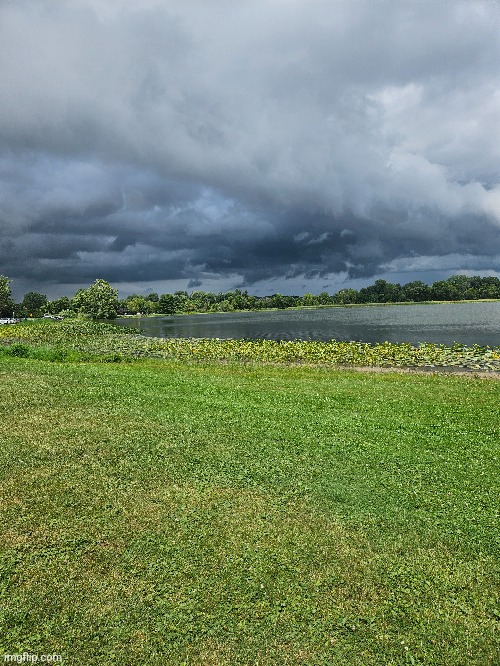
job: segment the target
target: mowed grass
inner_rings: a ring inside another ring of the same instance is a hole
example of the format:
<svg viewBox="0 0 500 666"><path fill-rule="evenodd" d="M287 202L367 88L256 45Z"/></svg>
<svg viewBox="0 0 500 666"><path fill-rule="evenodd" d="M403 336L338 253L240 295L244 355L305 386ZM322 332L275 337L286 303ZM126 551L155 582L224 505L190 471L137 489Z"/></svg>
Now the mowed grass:
<svg viewBox="0 0 500 666"><path fill-rule="evenodd" d="M373 374L310 368L204 364L189 365L173 361L147 361L130 364L54 363L4 357L0 361L1 402L0 653L62 653L65 664L309 664L373 665L408 664L486 665L500 663L498 585L499 381L472 377Z"/></svg>

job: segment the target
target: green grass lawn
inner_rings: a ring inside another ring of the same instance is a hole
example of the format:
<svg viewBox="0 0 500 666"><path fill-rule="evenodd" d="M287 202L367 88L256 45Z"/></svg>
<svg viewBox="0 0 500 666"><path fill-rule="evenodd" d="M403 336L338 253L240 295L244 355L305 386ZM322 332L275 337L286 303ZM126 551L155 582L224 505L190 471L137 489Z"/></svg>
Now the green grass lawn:
<svg viewBox="0 0 500 666"><path fill-rule="evenodd" d="M500 381L438 375L372 374L318 368L149 361L126 363L61 363L0 357L1 404L0 653L62 653L65 664L196 664L219 665L329 664L350 665L399 664L494 665L500 663L499 625L498 516L500 417Z"/></svg>

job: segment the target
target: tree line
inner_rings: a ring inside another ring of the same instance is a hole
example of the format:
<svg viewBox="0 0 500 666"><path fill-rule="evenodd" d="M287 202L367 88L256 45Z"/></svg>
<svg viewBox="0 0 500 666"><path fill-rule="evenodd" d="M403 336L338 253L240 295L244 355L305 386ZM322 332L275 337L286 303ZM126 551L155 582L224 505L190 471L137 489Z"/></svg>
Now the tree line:
<svg viewBox="0 0 500 666"><path fill-rule="evenodd" d="M239 289L217 293L201 291L180 291L164 294L151 293L146 296L133 294L120 301L117 290L104 280L98 279L86 289L79 289L72 298L65 296L51 301L42 293L28 292L20 303L13 302L10 286L11 281L4 276L0 276L0 317L39 317L45 314L68 316L83 315L98 319L112 319L119 315L132 314L162 314L166 315L201 312L221 312L329 305L348 305L352 304L500 299L500 278L494 277L455 275L447 279L428 285L420 281L414 281L403 285L379 279L372 285L359 289L345 288L331 295L324 291L317 295L307 293L302 296L288 296L277 293L269 296L255 296Z"/></svg>

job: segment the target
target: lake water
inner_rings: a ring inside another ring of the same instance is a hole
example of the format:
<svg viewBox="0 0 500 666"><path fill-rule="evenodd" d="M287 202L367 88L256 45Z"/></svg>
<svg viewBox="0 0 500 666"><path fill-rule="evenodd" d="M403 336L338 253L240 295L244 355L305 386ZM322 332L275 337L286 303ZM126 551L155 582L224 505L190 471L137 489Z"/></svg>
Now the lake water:
<svg viewBox="0 0 500 666"><path fill-rule="evenodd" d="M145 335L157 337L260 339L285 340L353 340L373 343L386 341L412 343L431 342L449 345L458 342L468 345L476 344L494 346L500 346L500 302L485 303L454 303L423 305L378 306L226 313L169 316L149 318L121 318L116 320L117 324L140 329Z"/></svg>

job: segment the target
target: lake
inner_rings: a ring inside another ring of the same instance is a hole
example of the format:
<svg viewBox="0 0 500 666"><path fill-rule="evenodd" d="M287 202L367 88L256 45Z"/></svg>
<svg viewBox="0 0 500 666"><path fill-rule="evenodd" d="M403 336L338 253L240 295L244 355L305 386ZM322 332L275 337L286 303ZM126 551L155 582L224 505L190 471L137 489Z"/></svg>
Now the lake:
<svg viewBox="0 0 500 666"><path fill-rule="evenodd" d="M156 337L260 339L285 340L354 340L372 343L381 342L408 342L414 344L429 342L451 345L455 342L494 346L500 346L500 302L482 302L478 303L455 303L420 305L376 306L331 308L164 316L158 317L118 318L116 324L141 329L143 334Z"/></svg>

